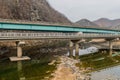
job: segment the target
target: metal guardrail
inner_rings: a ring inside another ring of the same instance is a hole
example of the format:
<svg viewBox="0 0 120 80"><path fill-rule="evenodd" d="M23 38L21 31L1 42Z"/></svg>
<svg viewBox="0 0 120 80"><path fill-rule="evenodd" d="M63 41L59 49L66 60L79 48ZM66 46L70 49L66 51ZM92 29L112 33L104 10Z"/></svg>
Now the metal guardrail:
<svg viewBox="0 0 120 80"><path fill-rule="evenodd" d="M12 39L52 39L50 38L55 39L74 39L78 38L76 39L85 38L116 38L120 37L120 34L100 34L86 33L81 33L83 34L79 33L81 34L77 33L68 33L54 32L56 33L52 32L35 32L37 33L31 32L33 33L27 32L22 32L24 33L20 32L0 32L0 38L1 40L5 39L9 39L7 40Z"/></svg>

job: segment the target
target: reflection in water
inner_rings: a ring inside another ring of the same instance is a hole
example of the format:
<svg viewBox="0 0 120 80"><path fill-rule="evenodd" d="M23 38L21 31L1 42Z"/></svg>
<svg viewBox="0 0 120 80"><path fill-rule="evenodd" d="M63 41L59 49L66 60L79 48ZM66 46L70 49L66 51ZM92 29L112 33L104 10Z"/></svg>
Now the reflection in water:
<svg viewBox="0 0 120 80"><path fill-rule="evenodd" d="M85 55L79 57L80 59L80 63L76 65L80 67L80 69L84 70L84 73L89 74L87 73L91 74L91 80L120 80L120 55L119 57L120 53L117 53L117 52L113 54L111 55L113 56L109 56L109 54L105 53L101 53L99 52L97 53Z"/></svg>
<svg viewBox="0 0 120 80"><path fill-rule="evenodd" d="M19 77L19 80L25 80L25 77L22 71L22 61L18 61L17 64L17 69Z"/></svg>
<svg viewBox="0 0 120 80"><path fill-rule="evenodd" d="M0 63L0 80L41 80L45 78L49 78L52 77L51 74L55 69L56 65L57 64L53 65L48 65L48 62L46 62L42 63L44 62L41 63L38 59L36 63L34 59L34 61L32 60L30 61L23 61L13 62L9 62L5 61L4 63Z"/></svg>
<svg viewBox="0 0 120 80"><path fill-rule="evenodd" d="M51 74L56 68L56 64L54 65L48 65L49 61L46 61L46 59L48 60L47 56L46 58L42 59L41 58L39 59L34 59L29 61L25 61L11 62L5 61L2 63L0 63L0 80L45 80L43 79L48 78L52 77ZM81 62L76 65L79 66L82 72L83 71L84 71L83 76L84 74L86 75L87 73L88 77L91 76L90 80L120 80L120 53L115 52L117 53L112 54L112 56L108 56L110 55L105 51L104 53L98 52L98 53L83 55L79 57Z"/></svg>

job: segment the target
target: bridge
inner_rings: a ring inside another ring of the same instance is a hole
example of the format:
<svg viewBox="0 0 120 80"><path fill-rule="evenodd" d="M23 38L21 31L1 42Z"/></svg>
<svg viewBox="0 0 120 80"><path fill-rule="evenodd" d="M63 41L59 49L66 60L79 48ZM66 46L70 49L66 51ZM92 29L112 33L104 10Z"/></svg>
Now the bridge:
<svg viewBox="0 0 120 80"><path fill-rule="evenodd" d="M28 57L22 57L22 48L19 46L25 43L24 42L20 42L20 40L32 40L49 39L68 39L70 41L69 46L71 49L71 51L75 44L76 54L77 55L78 55L79 49L79 44L81 41L81 39L89 39L100 38L104 38L109 40L115 39L119 38L120 34L120 30L105 28L94 28L96 27L89 28L83 27L72 25L64 25L46 24L31 22L33 23L29 22L30 23L26 22L21 22L17 21L19 22L9 21L1 21L0 24L0 31L1 29L0 36L0 40L14 40L18 42L16 42L17 46L17 57L13 57L9 58L13 61L16 60L31 59ZM112 44L110 40L110 54L111 53L113 52L111 52L112 48ZM8 31L11 30L13 31Z"/></svg>

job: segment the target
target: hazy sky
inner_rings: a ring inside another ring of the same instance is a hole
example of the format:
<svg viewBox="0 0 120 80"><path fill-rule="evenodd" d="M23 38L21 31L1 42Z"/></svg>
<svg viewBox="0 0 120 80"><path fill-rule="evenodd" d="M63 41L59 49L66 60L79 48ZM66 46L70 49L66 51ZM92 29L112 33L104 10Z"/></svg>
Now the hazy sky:
<svg viewBox="0 0 120 80"><path fill-rule="evenodd" d="M70 20L75 22L76 21L81 19L86 18L90 20L95 20L99 18L104 18L115 19L120 18L120 0L48 0L52 7L62 13L70 19Z"/></svg>

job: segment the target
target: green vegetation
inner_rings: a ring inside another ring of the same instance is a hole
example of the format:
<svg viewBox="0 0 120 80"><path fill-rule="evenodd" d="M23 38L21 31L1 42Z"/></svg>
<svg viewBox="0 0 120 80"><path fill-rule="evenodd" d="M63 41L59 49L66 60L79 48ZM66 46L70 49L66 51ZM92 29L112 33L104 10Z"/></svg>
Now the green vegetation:
<svg viewBox="0 0 120 80"><path fill-rule="evenodd" d="M23 71L23 73L27 79L28 80L40 80L45 78L46 77L50 77L51 73L56 69L56 65L48 65L48 63L45 63L41 64L34 64L27 66L28 65L24 66ZM31 79L32 78L34 79Z"/></svg>
<svg viewBox="0 0 120 80"><path fill-rule="evenodd" d="M46 77L51 78L51 76L52 78L51 73L55 72L53 71L57 69L56 68L57 63L55 63L52 65L48 65L48 62L44 62L44 63L39 61L39 60L35 62L34 60L30 60L32 61L27 61L19 62L15 63L17 62L12 63L14 62L8 62L0 63L1 67L0 65L0 80L20 80L20 78L25 78L27 80L41 80L45 78Z"/></svg>
<svg viewBox="0 0 120 80"><path fill-rule="evenodd" d="M75 65L79 66L80 68L84 68L86 71L87 72L97 71L103 69L107 69L105 68L111 67L117 65L119 65L120 63L120 57L118 53L114 54L112 55L114 56L109 56L109 54L107 53L103 53L97 52L99 53L91 54L90 54L82 56L79 57L80 61L81 62Z"/></svg>

